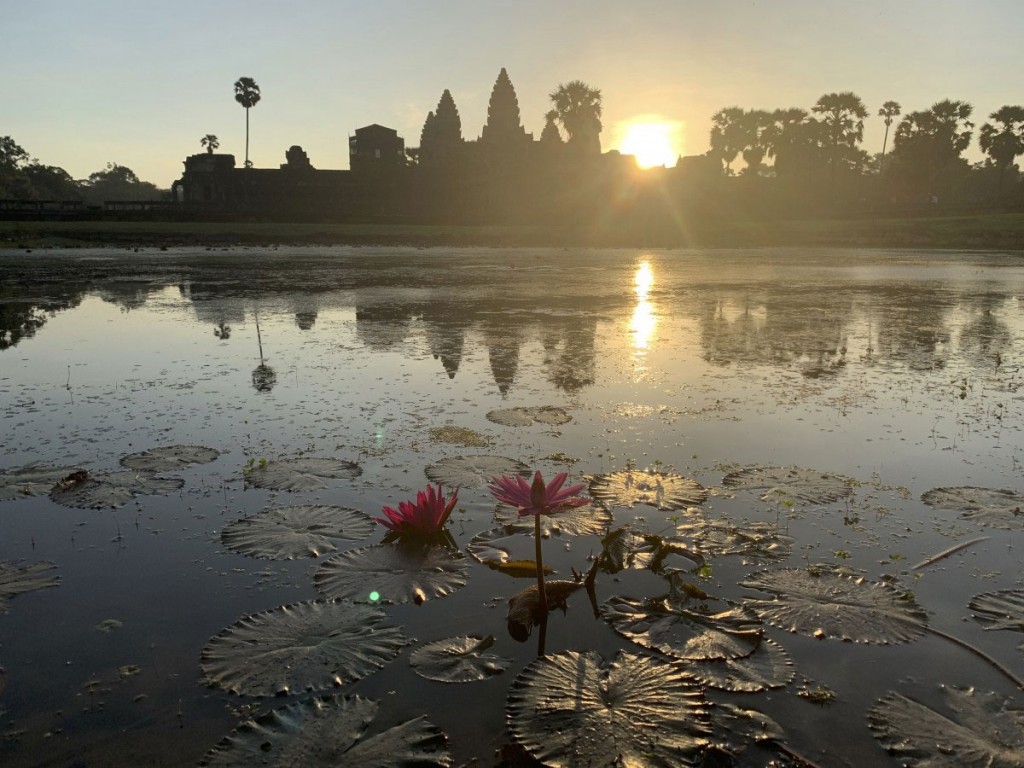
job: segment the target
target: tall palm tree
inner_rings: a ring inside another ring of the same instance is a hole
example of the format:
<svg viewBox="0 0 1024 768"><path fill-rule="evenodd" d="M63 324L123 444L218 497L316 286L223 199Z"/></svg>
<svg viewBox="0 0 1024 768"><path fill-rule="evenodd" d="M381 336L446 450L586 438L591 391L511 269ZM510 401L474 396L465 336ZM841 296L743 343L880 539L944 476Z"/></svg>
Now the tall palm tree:
<svg viewBox="0 0 1024 768"><path fill-rule="evenodd" d="M246 111L246 138L245 167L249 169L252 165L249 159L249 110L257 104L260 100L261 96L259 87L253 79L249 77L242 77L234 83L235 93L235 99Z"/></svg>
<svg viewBox="0 0 1024 768"><path fill-rule="evenodd" d="M999 188L1001 192L1006 169L1012 165L1017 156L1024 154L1024 107L1006 105L990 115L991 120L996 121L997 125L986 123L981 127L979 135L979 145L983 152L990 157L999 170Z"/></svg>
<svg viewBox="0 0 1024 768"><path fill-rule="evenodd" d="M207 134L200 140L201 146L206 147L208 154L212 154L220 147L218 136L211 134Z"/></svg>
<svg viewBox="0 0 1024 768"><path fill-rule="evenodd" d="M860 97L851 92L824 94L812 108L813 112L821 115L820 121L828 138L829 146L830 178L834 183L836 167L840 152L840 147L852 149L863 139L863 121L868 113Z"/></svg>
<svg viewBox="0 0 1024 768"><path fill-rule="evenodd" d="M585 152L592 154L600 154L600 143L599 134L602 129L602 100L601 91L591 87L580 79L559 85L557 89L549 94L559 121L569 137L569 144L578 146Z"/></svg>
<svg viewBox="0 0 1024 768"><path fill-rule="evenodd" d="M898 102L892 101L886 101L878 111L878 116L884 117L885 131L881 155L883 159L885 155L889 130L895 118L901 114L901 106Z"/></svg>
<svg viewBox="0 0 1024 768"><path fill-rule="evenodd" d="M710 145L712 154L725 164L726 174L731 176L731 163L743 149L742 126L744 111L739 107L728 107L720 110L712 116L712 128L710 136Z"/></svg>

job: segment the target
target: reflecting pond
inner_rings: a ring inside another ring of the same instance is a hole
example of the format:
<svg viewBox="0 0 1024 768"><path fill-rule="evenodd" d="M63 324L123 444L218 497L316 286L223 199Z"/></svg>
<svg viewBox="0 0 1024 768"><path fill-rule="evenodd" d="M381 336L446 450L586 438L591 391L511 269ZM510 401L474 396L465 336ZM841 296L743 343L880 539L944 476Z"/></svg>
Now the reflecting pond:
<svg viewBox="0 0 1024 768"><path fill-rule="evenodd" d="M702 759L753 765L895 765L937 754L1004 748L1023 761L1019 721L1001 736L979 725L1021 705L1024 578L1020 574L1024 481L1024 262L1015 254L838 250L279 249L46 251L0 254L0 763L6 766L251 765L252 754L282 754L287 722L323 747L342 730L341 764L371 765L405 750L432 765L604 764L615 756L680 764ZM490 474L567 472L593 503L544 524L543 558L565 595L544 626L546 661L538 661L538 629L507 622L508 600L532 583L533 525L495 503L485 484ZM429 479L461 488L446 542L431 547L390 543L369 519L426 489ZM595 696L612 715L587 710Z"/></svg>

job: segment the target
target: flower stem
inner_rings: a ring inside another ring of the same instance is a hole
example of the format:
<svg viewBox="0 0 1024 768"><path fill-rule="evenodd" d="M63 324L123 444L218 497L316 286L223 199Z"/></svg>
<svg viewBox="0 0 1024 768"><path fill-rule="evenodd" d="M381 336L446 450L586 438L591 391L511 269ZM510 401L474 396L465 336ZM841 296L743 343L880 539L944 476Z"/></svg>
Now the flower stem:
<svg viewBox="0 0 1024 768"><path fill-rule="evenodd" d="M541 535L540 516L538 513L535 517L535 555L537 571L539 610L542 616L546 616L548 612L548 606L546 598L546 594L543 569L541 545Z"/></svg>

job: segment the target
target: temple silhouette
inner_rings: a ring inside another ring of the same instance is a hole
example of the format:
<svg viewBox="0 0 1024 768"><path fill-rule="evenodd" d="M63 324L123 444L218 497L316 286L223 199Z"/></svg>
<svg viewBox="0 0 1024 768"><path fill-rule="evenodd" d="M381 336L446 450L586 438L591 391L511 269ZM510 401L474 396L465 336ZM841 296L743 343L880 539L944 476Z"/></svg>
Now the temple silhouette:
<svg viewBox="0 0 1024 768"><path fill-rule="evenodd" d="M252 218L295 221L371 221L425 223L546 223L588 216L610 199L628 200L629 195L612 195L637 176L634 160L615 151L600 153L599 122L564 141L550 112L538 139L524 129L514 87L504 67L496 79L489 101L487 120L476 140L464 139L459 111L450 92L444 89L437 106L425 119L418 147L407 150L404 139L393 129L375 123L359 128L348 138L349 170L319 170L300 146L289 147L279 168L248 168L238 164L233 154L202 153L186 157L184 174L172 185L172 197L182 212L198 218Z"/></svg>

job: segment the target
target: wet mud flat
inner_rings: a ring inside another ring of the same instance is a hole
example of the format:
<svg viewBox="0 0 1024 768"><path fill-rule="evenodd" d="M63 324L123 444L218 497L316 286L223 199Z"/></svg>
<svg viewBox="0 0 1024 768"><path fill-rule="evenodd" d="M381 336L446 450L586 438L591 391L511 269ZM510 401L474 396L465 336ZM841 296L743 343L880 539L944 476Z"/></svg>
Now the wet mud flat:
<svg viewBox="0 0 1024 768"><path fill-rule="evenodd" d="M1014 253L898 251L242 248L0 253L0 761L5 765L251 765L254 757L326 754L342 764L395 765L399 755L438 765L523 765L634 758L680 764L713 759L743 765L887 765L997 753L1020 757L1022 578L1024 265ZM496 503L486 487L490 477L536 472L583 484L588 506L543 519L542 554L561 604L547 619L542 660L531 615L509 622L509 600L535 584L533 522ZM373 519L430 484L460 491L444 538L393 542Z"/></svg>

